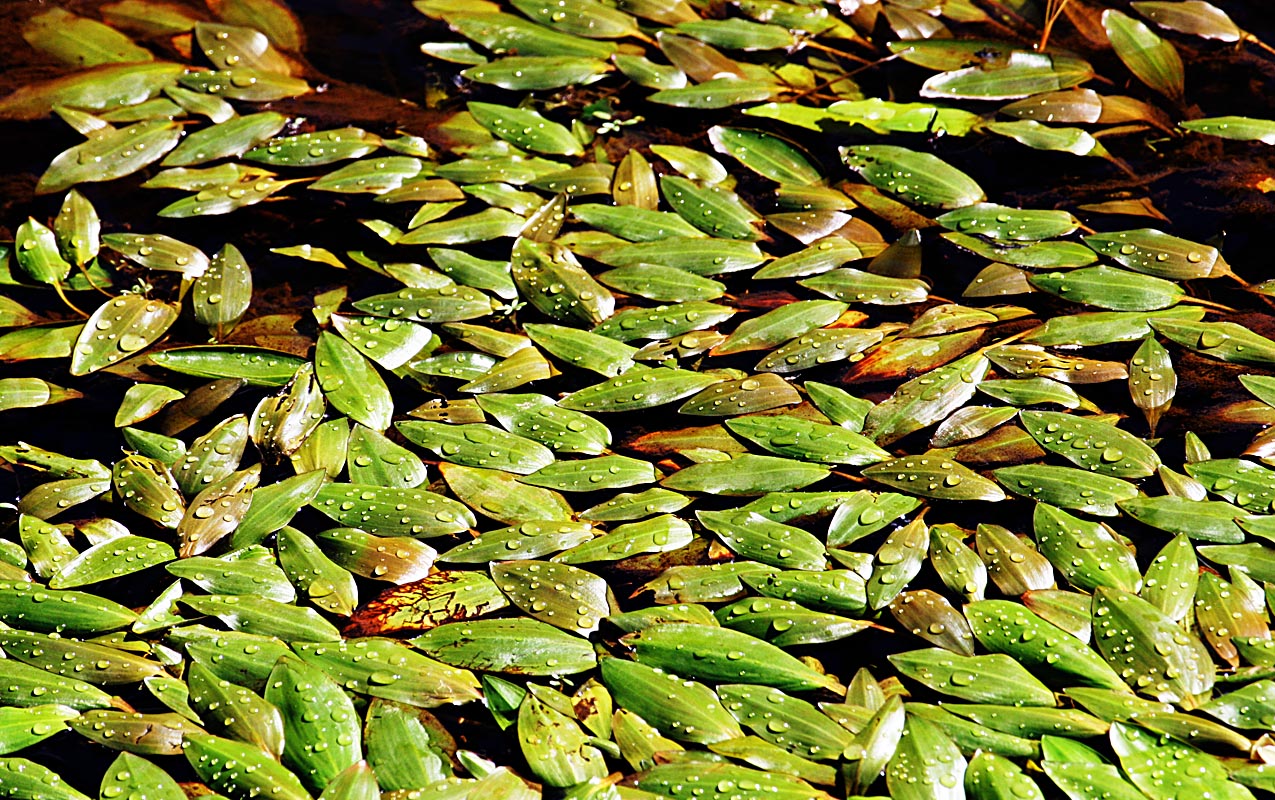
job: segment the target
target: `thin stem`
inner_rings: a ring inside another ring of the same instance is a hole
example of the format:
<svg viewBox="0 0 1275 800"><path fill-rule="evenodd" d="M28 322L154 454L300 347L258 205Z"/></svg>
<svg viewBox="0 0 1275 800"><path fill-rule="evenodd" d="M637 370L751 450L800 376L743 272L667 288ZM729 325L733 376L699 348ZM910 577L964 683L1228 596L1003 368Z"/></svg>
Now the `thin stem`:
<svg viewBox="0 0 1275 800"><path fill-rule="evenodd" d="M803 47L808 47L858 63L870 66L875 63L878 63L853 54L847 53L812 40L807 39L801 43Z"/></svg>
<svg viewBox="0 0 1275 800"><path fill-rule="evenodd" d="M113 298L115 296L99 285L94 283L93 279L85 265L77 263L77 267L88 283L90 287L107 297Z"/></svg>
<svg viewBox="0 0 1275 800"><path fill-rule="evenodd" d="M1180 302L1197 305L1216 310L1231 313L1236 313L1236 309L1230 307L1223 304L1197 297L1191 296L1185 296L1181 298Z"/></svg>
<svg viewBox="0 0 1275 800"><path fill-rule="evenodd" d="M977 352L984 353L992 349L1006 345L1025 337L1036 329L1034 328L1021 331L1006 338L989 344L979 349Z"/></svg>
<svg viewBox="0 0 1275 800"><path fill-rule="evenodd" d="M1275 48L1273 48L1250 33L1246 33L1243 38L1246 41L1255 45L1270 54L1275 55Z"/></svg>
<svg viewBox="0 0 1275 800"><path fill-rule="evenodd" d="M66 295L59 281L51 284L59 297L65 305L83 318L87 319L90 315L82 310L72 303Z"/></svg>
<svg viewBox="0 0 1275 800"><path fill-rule="evenodd" d="M1038 49L1041 52L1045 52L1054 25L1060 17L1069 0L1048 0L1046 8L1046 16Z"/></svg>

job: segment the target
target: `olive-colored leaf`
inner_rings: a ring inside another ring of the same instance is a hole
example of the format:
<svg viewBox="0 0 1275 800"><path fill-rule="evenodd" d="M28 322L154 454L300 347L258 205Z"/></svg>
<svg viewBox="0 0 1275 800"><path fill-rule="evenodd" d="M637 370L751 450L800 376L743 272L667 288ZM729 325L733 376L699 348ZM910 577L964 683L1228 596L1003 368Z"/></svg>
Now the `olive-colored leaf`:
<svg viewBox="0 0 1275 800"><path fill-rule="evenodd" d="M1005 499L1004 492L995 483L953 460L936 456L908 456L865 468L861 473L866 477L903 492L938 499L999 501Z"/></svg>
<svg viewBox="0 0 1275 800"><path fill-rule="evenodd" d="M970 177L935 156L893 145L862 145L843 148L841 154L843 161L872 185L897 196L908 202L948 209L962 208L985 200L983 191Z"/></svg>
<svg viewBox="0 0 1275 800"><path fill-rule="evenodd" d="M513 603L535 618L560 628L586 636L596 630L601 620L610 613L607 584L602 579L582 569L564 564L539 561L508 561L493 563L490 567L492 578Z"/></svg>
<svg viewBox="0 0 1275 800"><path fill-rule="evenodd" d="M70 368L73 375L82 375L99 370L130 356L149 346L166 333L177 318L177 308L170 304L148 299L140 295L126 294L105 303L96 310L86 323L75 345Z"/></svg>
<svg viewBox="0 0 1275 800"><path fill-rule="evenodd" d="M42 175L36 189L37 193L44 194L61 192L79 183L109 181L134 173L162 157L177 145L181 137L180 126L170 118L141 122L119 129L105 129L57 156Z"/></svg>
<svg viewBox="0 0 1275 800"><path fill-rule="evenodd" d="M230 630L276 637L288 641L317 642L331 642L341 639L338 630L312 609L299 607L260 597L233 595L216 595L200 596L186 595L180 601L199 613L218 617Z"/></svg>
<svg viewBox="0 0 1275 800"><path fill-rule="evenodd" d="M1181 100L1184 90L1184 68L1182 60L1174 46L1154 33L1144 24L1117 10L1106 10L1102 16L1102 25L1116 54L1125 65L1140 81L1175 101Z"/></svg>

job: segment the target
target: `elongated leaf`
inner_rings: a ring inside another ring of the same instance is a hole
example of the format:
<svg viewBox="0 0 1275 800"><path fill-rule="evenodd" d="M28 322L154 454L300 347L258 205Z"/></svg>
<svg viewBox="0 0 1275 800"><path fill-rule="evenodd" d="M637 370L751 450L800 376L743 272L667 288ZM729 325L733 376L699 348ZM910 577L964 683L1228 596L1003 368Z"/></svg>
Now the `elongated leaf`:
<svg viewBox="0 0 1275 800"><path fill-rule="evenodd" d="M969 176L930 154L917 152L893 145L863 145L841 149L842 160L871 184L908 202L948 209L962 208L984 200L983 191Z"/></svg>
<svg viewBox="0 0 1275 800"><path fill-rule="evenodd" d="M1144 24L1114 9L1103 12L1102 24L1116 54L1130 71L1142 82L1173 100L1180 100L1184 91L1184 68L1181 58L1172 44L1159 37Z"/></svg>

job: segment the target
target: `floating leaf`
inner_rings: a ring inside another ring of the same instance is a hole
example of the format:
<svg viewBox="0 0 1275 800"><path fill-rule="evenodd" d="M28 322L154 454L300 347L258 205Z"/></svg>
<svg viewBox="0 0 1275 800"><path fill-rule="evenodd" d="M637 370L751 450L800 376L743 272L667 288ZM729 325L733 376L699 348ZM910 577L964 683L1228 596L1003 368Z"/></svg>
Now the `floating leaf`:
<svg viewBox="0 0 1275 800"><path fill-rule="evenodd" d="M1109 9L1102 14L1102 24L1116 54L1130 71L1142 82L1173 100L1180 101L1184 91L1184 67L1180 56L1172 44L1159 37L1144 24L1119 11Z"/></svg>
<svg viewBox="0 0 1275 800"><path fill-rule="evenodd" d="M110 128L100 132L57 156L40 178L35 191L41 194L61 192L79 183L109 181L131 174L159 159L176 146L182 135L178 124L168 118L137 123L121 129Z"/></svg>
<svg viewBox="0 0 1275 800"><path fill-rule="evenodd" d="M1115 589L1099 588L1094 595L1093 605L1095 640L1102 655L1133 686L1143 693L1163 701L1190 703L1195 696L1208 693L1214 681L1214 668L1210 657L1198 639L1184 632L1157 608L1135 596Z"/></svg>
<svg viewBox="0 0 1275 800"><path fill-rule="evenodd" d="M935 457L905 457L869 467L863 470L863 475L900 491L938 499L999 501L1005 499L1005 495L995 483L950 459Z"/></svg>
<svg viewBox="0 0 1275 800"><path fill-rule="evenodd" d="M984 200L982 189L967 175L932 155L892 145L863 145L841 149L843 161L873 186L896 195L908 202L950 209L965 207Z"/></svg>
<svg viewBox="0 0 1275 800"><path fill-rule="evenodd" d="M742 732L732 716L727 712L711 689L696 681L685 680L641 664L614 658L603 658L601 662L602 681L611 692L618 706L637 714L668 736L680 741L711 743L741 737Z"/></svg>

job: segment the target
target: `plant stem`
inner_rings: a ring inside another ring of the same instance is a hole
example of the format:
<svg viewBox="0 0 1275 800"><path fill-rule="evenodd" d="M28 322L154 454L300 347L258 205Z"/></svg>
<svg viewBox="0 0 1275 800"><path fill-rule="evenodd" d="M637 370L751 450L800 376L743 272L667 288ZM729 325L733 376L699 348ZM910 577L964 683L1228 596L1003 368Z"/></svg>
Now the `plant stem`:
<svg viewBox="0 0 1275 800"><path fill-rule="evenodd" d="M1046 6L1044 27L1043 26L1041 39L1037 48L1039 52L1045 52L1054 25L1061 15L1069 0L1047 0Z"/></svg>

